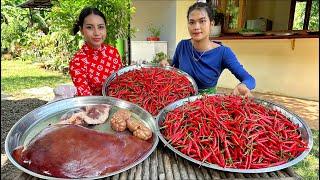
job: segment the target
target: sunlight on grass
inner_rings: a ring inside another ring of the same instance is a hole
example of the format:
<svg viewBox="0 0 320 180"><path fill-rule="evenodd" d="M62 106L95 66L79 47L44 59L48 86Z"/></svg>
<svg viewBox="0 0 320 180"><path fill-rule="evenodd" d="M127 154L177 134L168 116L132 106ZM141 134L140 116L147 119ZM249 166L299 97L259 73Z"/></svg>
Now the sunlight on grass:
<svg viewBox="0 0 320 180"><path fill-rule="evenodd" d="M24 89L40 87L47 86L53 88L60 84L71 83L71 80L69 76L58 72L42 69L30 63L22 61L14 60L15 61L1 61L1 89L4 93L13 94L21 92L23 88Z"/></svg>
<svg viewBox="0 0 320 180"><path fill-rule="evenodd" d="M297 174L299 174L303 179L314 180L312 179L316 180L319 179L319 131L317 130L312 130L313 140L313 145L312 149L307 157L303 160L297 164L293 166L293 168Z"/></svg>

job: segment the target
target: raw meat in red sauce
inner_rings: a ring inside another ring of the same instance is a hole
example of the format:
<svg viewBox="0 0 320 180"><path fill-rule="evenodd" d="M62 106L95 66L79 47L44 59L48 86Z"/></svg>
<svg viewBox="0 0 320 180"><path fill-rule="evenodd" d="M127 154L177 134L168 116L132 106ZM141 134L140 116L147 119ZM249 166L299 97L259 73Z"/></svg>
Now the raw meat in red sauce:
<svg viewBox="0 0 320 180"><path fill-rule="evenodd" d="M111 106L106 104L102 104L98 105L92 105L86 106L86 110L87 116L90 118L85 118L84 121L88 124L99 124L104 123L107 119L109 115L109 111Z"/></svg>
<svg viewBox="0 0 320 180"><path fill-rule="evenodd" d="M131 164L145 155L152 146L152 140L146 141L140 139L134 136L128 131L118 132L115 134L110 134L98 132L78 125L55 125L45 129L34 138L26 148L20 147L13 151L13 156L19 164L32 171L44 175L63 178L71 178L94 177L116 171Z"/></svg>
<svg viewBox="0 0 320 180"><path fill-rule="evenodd" d="M97 105L89 105L84 107L80 109L75 110L71 112L68 112L62 116L60 120L62 120L57 124L71 124L80 125L89 124L93 125L100 124L104 123L107 119L109 115L109 111L111 107L110 105L106 104L99 104Z"/></svg>
<svg viewBox="0 0 320 180"><path fill-rule="evenodd" d="M69 117L63 117L59 120L62 120L56 124L69 124L80 125L84 125L85 123L84 118L89 118L86 116L86 112L80 111L82 112L78 112L71 115L66 115Z"/></svg>

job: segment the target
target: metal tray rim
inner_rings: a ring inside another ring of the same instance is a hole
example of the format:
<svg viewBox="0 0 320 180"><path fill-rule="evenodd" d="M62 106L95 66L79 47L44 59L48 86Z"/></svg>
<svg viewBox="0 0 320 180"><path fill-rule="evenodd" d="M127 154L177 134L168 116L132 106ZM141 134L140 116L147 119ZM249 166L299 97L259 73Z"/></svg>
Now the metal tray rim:
<svg viewBox="0 0 320 180"><path fill-rule="evenodd" d="M8 146L8 142L11 134L12 134L14 130L23 120L39 111L40 111L48 106L53 106L56 104L67 101L74 101L79 103L81 100L89 98L94 99L102 98L109 99L113 101L118 101L125 104L132 106L139 107L137 108L150 116L149 118L154 119L152 115L144 109L137 105L127 101L120 99L112 97L106 96L83 96L81 97L76 97L63 99L48 103L37 108L30 112L25 115L14 124L8 133L5 140L5 152L8 158L13 165L22 171L35 177L41 178L44 179L52 179L57 180L64 179L66 178L60 178L42 175L25 168L18 163L16 161L11 155L11 153ZM152 146L149 151L145 155L135 162L126 167L114 172L105 175L94 177L84 178L80 178L83 179L99 179L111 176L128 170L143 162L146 159L153 153L156 148L158 144L159 140L156 129L156 125L155 121L151 121L152 125L152 130L154 134L154 141ZM41 121L40 120L33 122L35 123L39 121Z"/></svg>
<svg viewBox="0 0 320 180"><path fill-rule="evenodd" d="M163 114L171 110L183 105L183 104L178 105L176 104L187 102L191 102L204 96L202 95L196 95L179 100L172 103L163 108L159 113L156 118L156 122L157 130L156 132L158 136L164 145L168 147L169 149L183 158L184 158L192 162L206 167L223 171L231 172L244 173L262 173L275 171L287 168L292 166L304 159L309 153L311 150L313 145L313 141L312 134L311 130L305 122L304 120L294 113L293 113L286 108L282 106L272 102L265 100L257 98L254 98L255 101L258 101L270 104L271 105L278 107L285 111L289 113L293 116L298 119L298 120L305 128L307 132L308 136L308 149L306 150L293 160L281 165L266 168L256 169L244 169L228 168L224 168L219 166L215 164L208 163L204 163L195 159L191 158L188 156L177 150L172 146L168 142L161 134L159 124L161 120L160 119ZM218 94L212 94L208 96L223 95L222 93L216 93Z"/></svg>

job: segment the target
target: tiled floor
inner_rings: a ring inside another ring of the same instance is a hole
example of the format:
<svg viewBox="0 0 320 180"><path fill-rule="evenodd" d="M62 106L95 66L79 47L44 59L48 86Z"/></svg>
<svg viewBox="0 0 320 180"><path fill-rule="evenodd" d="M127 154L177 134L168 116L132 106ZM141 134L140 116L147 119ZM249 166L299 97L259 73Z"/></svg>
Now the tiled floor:
<svg viewBox="0 0 320 180"><path fill-rule="evenodd" d="M304 120L308 125L311 129L319 130L319 101L315 101L299 99L297 98L287 97L270 94L266 94L253 92L254 97L261 99L263 99L285 107L286 108L290 111L296 114ZM231 91L230 89L218 88L218 92L223 93L230 93Z"/></svg>

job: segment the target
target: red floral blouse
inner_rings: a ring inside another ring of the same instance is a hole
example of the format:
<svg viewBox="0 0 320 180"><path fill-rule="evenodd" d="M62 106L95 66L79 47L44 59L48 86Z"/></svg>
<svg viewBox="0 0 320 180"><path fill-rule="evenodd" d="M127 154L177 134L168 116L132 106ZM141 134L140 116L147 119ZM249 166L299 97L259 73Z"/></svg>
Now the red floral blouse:
<svg viewBox="0 0 320 180"><path fill-rule="evenodd" d="M77 95L79 96L102 95L102 87L105 80L111 74L119 69L123 66L121 60L120 56L117 49L109 45L104 44L103 43L99 49L92 49L89 45L85 43L82 47L74 56L69 65L69 72L73 82L77 90Z"/></svg>

